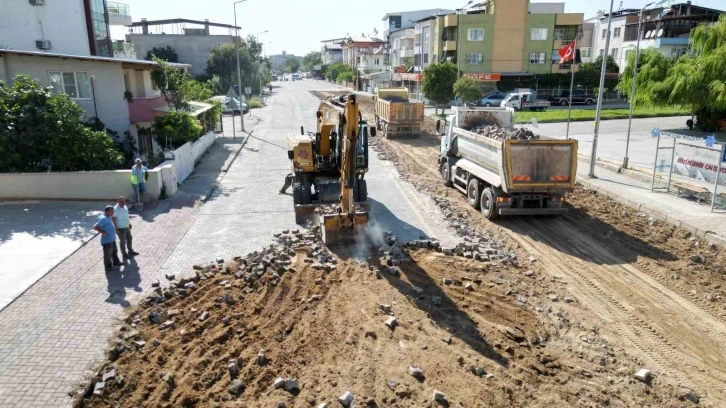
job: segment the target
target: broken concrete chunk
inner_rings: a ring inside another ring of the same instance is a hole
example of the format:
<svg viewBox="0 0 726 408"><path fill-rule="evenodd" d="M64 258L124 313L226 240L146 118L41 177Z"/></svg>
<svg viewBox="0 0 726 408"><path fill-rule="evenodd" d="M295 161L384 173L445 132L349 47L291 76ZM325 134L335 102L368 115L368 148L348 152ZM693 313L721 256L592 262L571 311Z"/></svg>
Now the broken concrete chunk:
<svg viewBox="0 0 726 408"><path fill-rule="evenodd" d="M453 280L449 278L443 278L443 284L446 285L451 285L453 284Z"/></svg>
<svg viewBox="0 0 726 408"><path fill-rule="evenodd" d="M473 291L474 289L474 287L472 283L471 282L467 282L465 285L465 289L470 290L468 291Z"/></svg>
<svg viewBox="0 0 726 408"><path fill-rule="evenodd" d="M102 380L104 383L111 379L117 378L116 377L116 370L113 368L112 368L104 374L102 378Z"/></svg>
<svg viewBox="0 0 726 408"><path fill-rule="evenodd" d="M263 349L262 351L261 349L257 356L257 363L258 365L262 365L266 364L267 360L267 359L265 355L265 350Z"/></svg>
<svg viewBox="0 0 726 408"><path fill-rule="evenodd" d="M284 383L285 390L289 391L293 391L301 389L299 387L298 380L296 379L287 379L289 380L285 380L285 385Z"/></svg>
<svg viewBox="0 0 726 408"><path fill-rule="evenodd" d="M652 372L648 369L644 368L641 369L635 374L635 378L640 381L645 382L649 382L652 376Z"/></svg>
<svg viewBox="0 0 726 408"><path fill-rule="evenodd" d="M439 402L444 402L445 400L445 396L443 392L436 390L434 390L433 393L433 397L434 401Z"/></svg>
<svg viewBox="0 0 726 408"><path fill-rule="evenodd" d="M393 330L398 324L397 320L395 317L391 316L385 322L385 323L389 328Z"/></svg>
<svg viewBox="0 0 726 408"><path fill-rule="evenodd" d="M203 322L203 321L207 320L209 316L209 312L208 311L204 311L199 317L199 321Z"/></svg>
<svg viewBox="0 0 726 408"><path fill-rule="evenodd" d="M242 380L236 379L231 382L227 389L230 394L237 396L241 394L244 390L245 386L245 384Z"/></svg>
<svg viewBox="0 0 726 408"><path fill-rule="evenodd" d="M386 314L391 314L392 312L392 306L387 304L380 304L379 307L382 312Z"/></svg>
<svg viewBox="0 0 726 408"><path fill-rule="evenodd" d="M351 406L352 402L353 402L354 398L353 394L349 391L347 391L337 399L342 406L347 407Z"/></svg>
<svg viewBox="0 0 726 408"><path fill-rule="evenodd" d="M424 374L421 368L417 367L409 366L408 369L408 374L418 379L422 379L424 378Z"/></svg>

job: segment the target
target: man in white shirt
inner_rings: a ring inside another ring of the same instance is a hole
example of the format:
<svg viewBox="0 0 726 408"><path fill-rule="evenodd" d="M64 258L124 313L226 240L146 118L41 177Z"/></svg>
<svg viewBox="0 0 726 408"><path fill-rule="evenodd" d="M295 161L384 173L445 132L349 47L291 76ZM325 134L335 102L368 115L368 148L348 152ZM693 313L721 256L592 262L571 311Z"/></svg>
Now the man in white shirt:
<svg viewBox="0 0 726 408"><path fill-rule="evenodd" d="M125 197L122 196L117 199L117 204L114 208L113 217L113 222L115 226L117 235L119 236L122 255L124 260L126 260L134 256L139 255L139 253L134 251L132 247L132 240L131 227L129 213L126 203Z"/></svg>

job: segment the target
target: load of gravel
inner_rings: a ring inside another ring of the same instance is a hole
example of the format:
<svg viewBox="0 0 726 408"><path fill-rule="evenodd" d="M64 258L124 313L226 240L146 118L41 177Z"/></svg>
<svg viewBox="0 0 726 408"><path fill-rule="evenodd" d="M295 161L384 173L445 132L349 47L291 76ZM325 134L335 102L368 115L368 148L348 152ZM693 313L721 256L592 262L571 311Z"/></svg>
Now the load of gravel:
<svg viewBox="0 0 726 408"><path fill-rule="evenodd" d="M496 126L480 126L472 129L472 132L495 139L502 140L538 140L539 136L535 135L531 130L524 128L507 129Z"/></svg>

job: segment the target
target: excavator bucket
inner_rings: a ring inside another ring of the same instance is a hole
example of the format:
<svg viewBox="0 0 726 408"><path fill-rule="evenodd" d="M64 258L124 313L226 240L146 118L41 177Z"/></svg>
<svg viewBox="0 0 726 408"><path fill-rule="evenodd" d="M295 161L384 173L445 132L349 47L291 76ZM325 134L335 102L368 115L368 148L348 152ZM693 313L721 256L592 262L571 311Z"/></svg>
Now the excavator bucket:
<svg viewBox="0 0 726 408"><path fill-rule="evenodd" d="M364 242L366 235L366 229L370 214L366 211L357 211L353 214L352 225L346 225L346 221L342 215L336 213L330 214L319 214L319 222L321 229L323 243L328 246L335 245L346 245L353 244L357 242Z"/></svg>

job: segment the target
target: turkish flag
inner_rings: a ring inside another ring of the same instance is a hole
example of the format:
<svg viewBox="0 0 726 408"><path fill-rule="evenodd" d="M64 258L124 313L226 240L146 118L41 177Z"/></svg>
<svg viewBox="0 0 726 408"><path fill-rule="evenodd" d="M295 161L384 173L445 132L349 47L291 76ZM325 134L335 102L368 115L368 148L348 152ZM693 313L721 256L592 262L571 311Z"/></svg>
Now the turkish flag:
<svg viewBox="0 0 726 408"><path fill-rule="evenodd" d="M560 64L563 64L569 61L573 61L575 57L576 45L576 40L573 40L570 44L563 48L559 50L559 54L561 58L560 60Z"/></svg>

